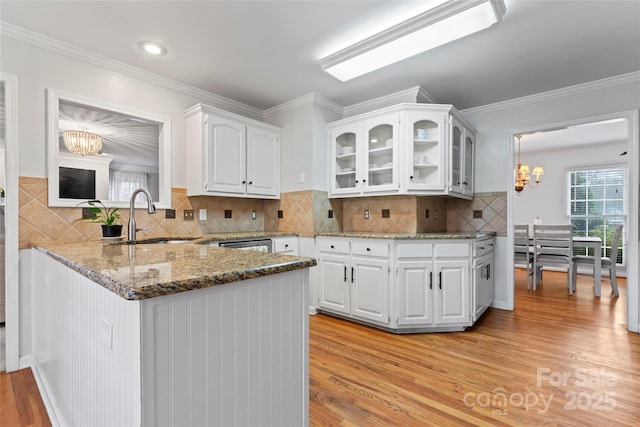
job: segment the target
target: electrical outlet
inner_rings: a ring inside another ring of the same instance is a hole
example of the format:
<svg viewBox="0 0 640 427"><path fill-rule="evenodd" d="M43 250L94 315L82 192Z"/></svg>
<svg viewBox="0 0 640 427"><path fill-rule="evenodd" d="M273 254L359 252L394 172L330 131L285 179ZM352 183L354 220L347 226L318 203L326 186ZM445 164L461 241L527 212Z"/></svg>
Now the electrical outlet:
<svg viewBox="0 0 640 427"><path fill-rule="evenodd" d="M434 210L434 220L437 220L438 218L438 211L436 210Z"/></svg>
<svg viewBox="0 0 640 427"><path fill-rule="evenodd" d="M370 217L370 213L368 209L364 210L364 217L365 219L369 219Z"/></svg>
<svg viewBox="0 0 640 427"><path fill-rule="evenodd" d="M193 209L185 209L183 212L183 220L188 221L193 221L194 219L194 213Z"/></svg>
<svg viewBox="0 0 640 427"><path fill-rule="evenodd" d="M165 219L175 219L176 217L176 210L174 209L166 209L165 212Z"/></svg>
<svg viewBox="0 0 640 427"><path fill-rule="evenodd" d="M473 218L475 219L479 219L483 218L483 211L481 210L473 210Z"/></svg>
<svg viewBox="0 0 640 427"><path fill-rule="evenodd" d="M224 217L225 219L229 219L232 218L232 210L224 210Z"/></svg>
<svg viewBox="0 0 640 427"><path fill-rule="evenodd" d="M203 221L207 220L207 210L205 209L199 209L199 220Z"/></svg>
<svg viewBox="0 0 640 427"><path fill-rule="evenodd" d="M251 212L251 217L254 221L256 218L257 214L255 210Z"/></svg>
<svg viewBox="0 0 640 427"><path fill-rule="evenodd" d="M381 213L381 217L384 218L390 218L390 209L382 209Z"/></svg>
<svg viewBox="0 0 640 427"><path fill-rule="evenodd" d="M109 350L113 350L113 324L103 316L99 319L101 319L99 329L100 340L102 341Z"/></svg>

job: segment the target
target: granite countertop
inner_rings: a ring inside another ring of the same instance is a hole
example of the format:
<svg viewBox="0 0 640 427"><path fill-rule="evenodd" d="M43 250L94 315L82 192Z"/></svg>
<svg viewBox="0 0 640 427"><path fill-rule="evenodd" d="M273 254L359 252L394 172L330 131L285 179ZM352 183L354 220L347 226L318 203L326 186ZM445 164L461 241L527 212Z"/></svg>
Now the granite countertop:
<svg viewBox="0 0 640 427"><path fill-rule="evenodd" d="M333 232L329 233L319 233L315 236L343 237L352 238L372 238L379 239L402 240L445 240L468 239L477 239L487 237L495 236L496 232L450 232L428 233L388 233L366 232Z"/></svg>
<svg viewBox="0 0 640 427"><path fill-rule="evenodd" d="M33 244L34 247L95 282L128 300L138 300L173 294L203 288L315 266L317 260L310 258L215 247L191 242L175 244L138 244L104 243L99 240L81 243L55 243ZM209 234L201 239L209 239Z"/></svg>

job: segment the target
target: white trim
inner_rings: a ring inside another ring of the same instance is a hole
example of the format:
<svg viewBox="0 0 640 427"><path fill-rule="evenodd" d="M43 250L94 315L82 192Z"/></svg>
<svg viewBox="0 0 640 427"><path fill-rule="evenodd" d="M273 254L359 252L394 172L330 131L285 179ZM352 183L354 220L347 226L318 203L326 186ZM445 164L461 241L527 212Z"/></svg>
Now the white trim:
<svg viewBox="0 0 640 427"><path fill-rule="evenodd" d="M6 234L5 239L5 304L6 312L5 316L6 334L6 371L10 372L19 369L20 328L19 323L20 318L19 271L18 202L18 183L19 163L18 155L19 151L18 134L19 129L18 122L18 76L2 72L0 78L5 83L5 137L6 149L5 153L6 175L5 192L6 196L5 215Z"/></svg>
<svg viewBox="0 0 640 427"><path fill-rule="evenodd" d="M40 394L41 399L48 415L50 423L54 427L60 426L60 422L57 418L55 407L52 402L47 392L47 388L44 384L44 380L40 372L39 364L35 356L30 363L30 367Z"/></svg>
<svg viewBox="0 0 640 427"><path fill-rule="evenodd" d="M262 121L264 116L262 110L203 90L127 64L67 43L62 42L5 22L0 20L0 36L8 37L18 41L84 62L159 86L197 98L209 104L225 110Z"/></svg>
<svg viewBox="0 0 640 427"><path fill-rule="evenodd" d="M421 100L427 100L431 103L437 103L433 97L427 93L424 89L419 86L416 86L411 88L359 103L344 107L344 111L343 118L348 118L356 115L373 111L398 104L405 103L415 103Z"/></svg>
<svg viewBox="0 0 640 427"><path fill-rule="evenodd" d="M300 107L309 104L316 104L324 107L331 111L336 113L342 116L344 111L343 107L318 93L312 92L268 109L263 112L265 119L269 116L282 112Z"/></svg>
<svg viewBox="0 0 640 427"><path fill-rule="evenodd" d="M541 102L552 100L574 95L630 83L640 81L640 71L637 71L629 73L590 82L544 92L513 99L471 108L459 111L461 113L467 115L482 113L488 113L500 111Z"/></svg>

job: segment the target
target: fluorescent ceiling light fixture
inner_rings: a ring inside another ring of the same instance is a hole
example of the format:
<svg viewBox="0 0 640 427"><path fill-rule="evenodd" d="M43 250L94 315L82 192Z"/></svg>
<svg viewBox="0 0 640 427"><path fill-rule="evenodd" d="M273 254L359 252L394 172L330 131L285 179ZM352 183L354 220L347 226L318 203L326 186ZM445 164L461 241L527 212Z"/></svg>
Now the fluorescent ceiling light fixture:
<svg viewBox="0 0 640 427"><path fill-rule="evenodd" d="M487 28L500 21L506 10L504 0L471 0L461 1L453 0L434 8L320 60L321 69L342 81L346 81L428 50Z"/></svg>
<svg viewBox="0 0 640 427"><path fill-rule="evenodd" d="M158 43L149 41L142 41L138 43L138 47L145 52L157 56L161 56L167 54L167 48L162 45Z"/></svg>

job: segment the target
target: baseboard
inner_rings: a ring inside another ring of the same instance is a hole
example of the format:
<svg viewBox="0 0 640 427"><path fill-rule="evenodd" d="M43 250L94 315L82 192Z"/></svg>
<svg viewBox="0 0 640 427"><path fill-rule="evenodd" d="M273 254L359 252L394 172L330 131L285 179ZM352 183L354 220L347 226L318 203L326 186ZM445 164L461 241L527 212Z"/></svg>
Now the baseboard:
<svg viewBox="0 0 640 427"><path fill-rule="evenodd" d="M26 355L28 356L24 356L20 357L18 365L18 369L22 369L29 368L33 365L32 364L33 359L31 355Z"/></svg>
<svg viewBox="0 0 640 427"><path fill-rule="evenodd" d="M39 366L35 357L33 357L32 360L31 369L33 374L43 403L45 407L47 413L49 417L50 422L53 427L58 427L61 425L57 418L53 403L51 401L46 390L45 382L40 372Z"/></svg>

